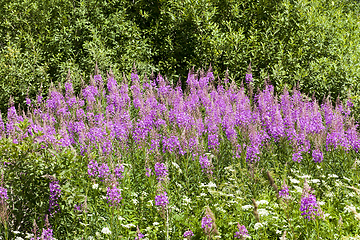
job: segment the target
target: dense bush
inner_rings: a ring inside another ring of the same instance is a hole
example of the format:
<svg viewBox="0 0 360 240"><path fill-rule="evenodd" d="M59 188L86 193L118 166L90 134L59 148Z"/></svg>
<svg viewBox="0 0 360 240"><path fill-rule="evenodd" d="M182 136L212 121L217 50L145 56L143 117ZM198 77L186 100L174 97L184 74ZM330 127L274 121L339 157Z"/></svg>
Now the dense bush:
<svg viewBox="0 0 360 240"><path fill-rule="evenodd" d="M96 75L76 95L69 74L64 87L52 87L46 100L40 94L34 99L27 99L28 113L20 114L13 105L8 110L7 121L0 121L0 169L3 177L0 186L1 237L22 237L31 233L34 222L38 225L37 238L50 239L50 235L59 239L182 239L185 233L192 239L241 238L249 235L254 239L278 239L283 236L289 239L345 239L359 235L360 174L359 163L360 135L354 122L351 100L332 105L328 99L321 104L302 94L296 88L291 95L286 89L277 97L273 85L265 85L264 90L253 93L253 81L251 73L246 75L248 88L238 87L226 78L217 85L212 71L188 74L186 91L172 86L161 76L154 79L140 79L135 70L130 78L117 82L110 71L106 82L96 69Z"/></svg>
<svg viewBox="0 0 360 240"><path fill-rule="evenodd" d="M99 67L103 72L111 66L117 77L122 76L122 72L129 72L134 61L140 73L153 71L167 76L170 81L176 83L181 76L184 88L188 68L207 68L211 62L215 75L224 76L225 69L229 69L230 78L240 84L244 78L244 74L251 60L255 86L263 86L263 79L269 75L276 92L279 93L286 87L291 90L298 81L302 91L310 96L314 94L320 101L330 93L332 99L351 97L357 109L359 98L359 28L359 4L355 1L319 1L299 0L295 1L283 0L279 1L229 0L166 1L154 0L75 1L67 0L37 1L21 1L17 0L0 3L0 52L0 108L5 114L10 96L13 96L16 104L24 104L27 93L34 98L42 83L45 95L51 81L62 83L69 68L73 72L74 88L79 91L81 77L86 81L95 61L99 63Z"/></svg>

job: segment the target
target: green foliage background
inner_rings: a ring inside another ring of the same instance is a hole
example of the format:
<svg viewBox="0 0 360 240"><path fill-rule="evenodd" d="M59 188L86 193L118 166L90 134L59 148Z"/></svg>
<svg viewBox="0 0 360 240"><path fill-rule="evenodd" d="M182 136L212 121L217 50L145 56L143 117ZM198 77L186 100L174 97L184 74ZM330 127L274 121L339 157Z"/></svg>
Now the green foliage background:
<svg viewBox="0 0 360 240"><path fill-rule="evenodd" d="M352 0L279 0L185 0L181 1L169 0L110 0L106 1L92 0L0 0L0 99L0 110L6 113L10 96L13 96L16 104L24 104L26 95L33 97L39 92L41 85L45 95L51 82L63 82L67 72L70 68L77 90L80 86L81 78L87 82L96 62L103 73L111 67L118 79L122 76L122 71L129 75L134 61L140 74L153 72L164 74L172 83L182 79L183 86L190 68L207 68L211 62L215 74L222 76L228 68L230 77L240 84L244 78L248 64L251 60L255 84L260 87L268 75L277 92L282 91L285 86L291 90L298 81L302 91L321 99L329 94L333 99L351 97L358 107L360 100L359 48L360 40L359 2Z"/></svg>

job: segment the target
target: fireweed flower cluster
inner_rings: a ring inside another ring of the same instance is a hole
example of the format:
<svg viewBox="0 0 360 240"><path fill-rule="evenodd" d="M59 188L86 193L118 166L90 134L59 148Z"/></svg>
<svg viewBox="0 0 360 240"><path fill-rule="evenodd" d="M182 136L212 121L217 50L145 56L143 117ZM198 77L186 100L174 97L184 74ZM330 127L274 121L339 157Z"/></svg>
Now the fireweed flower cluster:
<svg viewBox="0 0 360 240"><path fill-rule="evenodd" d="M157 206L166 207L169 203L166 191L165 191L160 194L155 196L155 205Z"/></svg>
<svg viewBox="0 0 360 240"><path fill-rule="evenodd" d="M161 163L157 162L154 167L155 169L155 173L156 175L158 180L161 181L159 180L164 180L168 175L168 171L166 165L163 163Z"/></svg>
<svg viewBox="0 0 360 240"><path fill-rule="evenodd" d="M183 237L189 239L193 236L194 236L194 234L191 230L187 230L183 235Z"/></svg>
<svg viewBox="0 0 360 240"><path fill-rule="evenodd" d="M211 230L213 221L211 217L209 216L211 215L207 215L203 217L201 221L201 228L205 229L203 230L207 232Z"/></svg>
<svg viewBox="0 0 360 240"><path fill-rule="evenodd" d="M285 181L284 184L283 183L282 188L279 192L279 197L283 198L284 199L290 199L290 195L288 186L285 184Z"/></svg>
<svg viewBox="0 0 360 240"><path fill-rule="evenodd" d="M248 233L248 231L244 225L240 225L239 222L237 225L238 229L237 233L236 231L234 237L237 238L242 239L246 239L244 238L250 237Z"/></svg>
<svg viewBox="0 0 360 240"><path fill-rule="evenodd" d="M3 187L0 186L0 200L2 201L6 201L8 198L7 189Z"/></svg>
<svg viewBox="0 0 360 240"><path fill-rule="evenodd" d="M60 89L52 87L45 102L40 94L32 104L31 116L19 116L14 106L9 107L6 124L0 125L1 136L9 137L16 143L33 132L41 131L43 135L37 137L36 141L62 148L77 145L83 155L95 150L106 157L113 153L115 146L128 150L133 139L138 148L146 148L155 154L162 152L174 153L182 155L189 153L200 157L204 151L218 151L222 132L228 140L234 157L240 157L244 153L248 161L257 161L261 158L263 146L270 142L284 140L290 143L293 148L293 161L301 162L304 154L310 154L315 162L322 162L325 155L324 151L330 151L339 148L358 151L360 147L360 136L351 114L353 104L349 101L345 104L338 103L334 107L328 99L320 105L315 101L311 101L296 89L290 94L286 89L278 98L274 92L274 86L268 85L255 95L253 102L245 93L245 89L229 83L225 78L226 85L215 88L213 83L214 77L210 68L208 72L190 72L187 80L188 90L186 95L179 86L174 88L159 74L156 79L141 81L135 70L132 72L130 85L125 81L121 84L117 83L112 73L109 73L106 81L98 71L91 83L83 88L80 96L75 96L71 80L66 81L64 95ZM89 165L89 175L104 178L108 174L106 166L93 160ZM25 119L29 119L30 125L25 132L15 125ZM200 160L205 174L209 172L207 160L202 156ZM247 82L252 82L251 69L250 65L245 78ZM138 110L135 118L131 117L133 108ZM316 145L312 145L313 139L317 139Z"/></svg>
<svg viewBox="0 0 360 240"><path fill-rule="evenodd" d="M145 236L145 235L141 233L139 228L137 225L137 237L135 237L135 240L139 240L144 238Z"/></svg>
<svg viewBox="0 0 360 240"><path fill-rule="evenodd" d="M98 164L98 162L94 160L90 160L89 164L88 165L88 173L90 177L97 177L103 180L105 180L110 175L110 171L108 166L106 163ZM115 174L119 174L120 174L120 176L123 169L124 168L119 167L115 168Z"/></svg>
<svg viewBox="0 0 360 240"><path fill-rule="evenodd" d="M317 197L310 192L312 192L311 187L310 187L305 179L302 196L301 201L300 211L303 212L300 214L309 220L311 219L315 219L315 216L319 216L320 214L318 210L318 204L316 198Z"/></svg>
<svg viewBox="0 0 360 240"><path fill-rule="evenodd" d="M50 225L48 219L48 215L46 215L45 218L45 226L42 230L40 237L36 237L37 233L37 229L38 231L35 221L34 223L34 227L33 232L35 235L36 236L29 239L32 240L54 240L55 238L53 236L53 230Z"/></svg>
<svg viewBox="0 0 360 240"><path fill-rule="evenodd" d="M115 206L119 205L122 199L121 194L121 190L119 189L115 186L111 187L108 187L107 190L107 194L106 198L110 206Z"/></svg>
<svg viewBox="0 0 360 240"><path fill-rule="evenodd" d="M50 191L49 207L49 211L51 215L59 211L59 206L58 201L61 195L61 189L58 181L54 180L56 181L51 181L49 185Z"/></svg>
<svg viewBox="0 0 360 240"><path fill-rule="evenodd" d="M211 162L206 155L203 155L199 157L199 162L201 166L203 172L204 170L206 173L211 175L213 173L212 170L212 164Z"/></svg>
<svg viewBox="0 0 360 240"><path fill-rule="evenodd" d="M115 176L119 179L121 179L125 176L122 175L124 171L124 166L122 165L117 165L114 170L114 172Z"/></svg>

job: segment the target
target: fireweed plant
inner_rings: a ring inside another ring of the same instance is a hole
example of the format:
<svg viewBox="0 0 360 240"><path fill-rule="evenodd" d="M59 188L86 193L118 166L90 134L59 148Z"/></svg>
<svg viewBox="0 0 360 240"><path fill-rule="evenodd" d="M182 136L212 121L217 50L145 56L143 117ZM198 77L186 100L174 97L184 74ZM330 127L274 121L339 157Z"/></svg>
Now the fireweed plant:
<svg viewBox="0 0 360 240"><path fill-rule="evenodd" d="M110 70L106 78L97 71L88 84L84 83L79 95L75 95L70 74L64 86L51 87L47 98L26 99L28 109L23 111L10 104L6 119L0 118L0 134L1 172L4 176L0 188L1 226L0 237L10 240L17 237L38 239L47 234L47 239L236 239L337 239L346 239L360 235L360 184L359 158L360 136L352 116L352 104L350 100L333 105L329 99L319 102L304 95L296 88L291 91L285 89L281 95L275 95L273 86L266 84L263 90L254 91L250 66L245 78L246 87L234 85L226 76L224 80L215 79L211 71L189 72L186 90L172 85L160 75L155 78L139 77L134 69L130 77L117 82Z"/></svg>

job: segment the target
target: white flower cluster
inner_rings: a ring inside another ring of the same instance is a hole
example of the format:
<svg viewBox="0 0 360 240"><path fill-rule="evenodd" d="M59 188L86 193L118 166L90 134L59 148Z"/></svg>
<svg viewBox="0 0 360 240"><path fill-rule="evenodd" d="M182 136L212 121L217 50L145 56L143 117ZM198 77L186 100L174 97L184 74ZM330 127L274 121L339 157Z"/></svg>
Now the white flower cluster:
<svg viewBox="0 0 360 240"><path fill-rule="evenodd" d="M245 205L240 208L243 208L241 209L245 211L253 208L253 206L251 205Z"/></svg>

